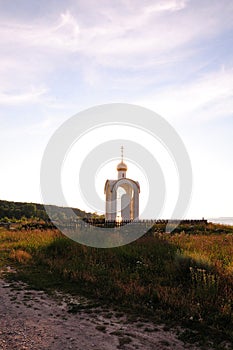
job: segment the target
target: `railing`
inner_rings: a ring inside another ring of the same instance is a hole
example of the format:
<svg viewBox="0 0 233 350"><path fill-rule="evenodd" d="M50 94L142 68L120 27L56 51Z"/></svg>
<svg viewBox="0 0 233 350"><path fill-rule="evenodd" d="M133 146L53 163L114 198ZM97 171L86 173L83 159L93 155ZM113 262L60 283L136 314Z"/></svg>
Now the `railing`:
<svg viewBox="0 0 233 350"><path fill-rule="evenodd" d="M119 221L115 220L95 219L83 219L84 222L91 225L95 226L104 227L116 227L123 226L127 224L136 224L134 223L152 225L160 224L165 225L169 223L170 224L185 224L194 225L207 224L207 220L203 219L195 220L197 219L189 220L168 220L164 219L150 220L125 220Z"/></svg>

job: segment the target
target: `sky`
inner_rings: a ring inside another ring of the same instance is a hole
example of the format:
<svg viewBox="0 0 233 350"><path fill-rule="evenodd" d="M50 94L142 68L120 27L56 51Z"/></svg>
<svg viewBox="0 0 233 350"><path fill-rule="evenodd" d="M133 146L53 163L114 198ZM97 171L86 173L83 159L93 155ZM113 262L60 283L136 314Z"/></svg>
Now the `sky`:
<svg viewBox="0 0 233 350"><path fill-rule="evenodd" d="M0 158L1 162L0 183L0 199L18 201L41 202L40 187L40 164L48 141L58 127L73 115L92 106L109 103L131 103L148 108L159 114L173 126L183 140L191 160L193 172L193 186L192 199L186 215L191 218L233 217L233 164L232 160L233 138L233 0L174 0L152 1L126 0L122 1L92 0L43 1L23 0L8 1L0 0ZM173 170L168 167L165 171L168 183L167 208L163 215L169 215L177 193L173 188L177 182L173 176ZM115 167L118 161L100 170L96 180L97 193L104 198L102 189L106 178L116 177ZM141 207L143 208L149 190L146 186L146 176L132 165L128 175L141 181ZM91 210L78 194L66 200L69 204L85 210ZM77 160L76 174L78 172L79 156L83 155L83 147L77 147L72 164ZM94 138L89 135L87 150L96 146ZM64 177L64 191L68 196L72 191ZM120 157L120 150L116 150L115 158ZM66 169L67 179L71 176ZM146 138L139 140L143 144Z"/></svg>

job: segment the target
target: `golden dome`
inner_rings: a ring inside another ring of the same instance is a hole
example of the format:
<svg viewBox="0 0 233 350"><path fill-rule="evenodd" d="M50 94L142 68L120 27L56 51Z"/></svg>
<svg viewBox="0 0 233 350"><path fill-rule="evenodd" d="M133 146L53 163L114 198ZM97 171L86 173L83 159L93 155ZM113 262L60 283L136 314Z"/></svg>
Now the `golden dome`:
<svg viewBox="0 0 233 350"><path fill-rule="evenodd" d="M127 171L127 166L122 160L117 166L117 171Z"/></svg>

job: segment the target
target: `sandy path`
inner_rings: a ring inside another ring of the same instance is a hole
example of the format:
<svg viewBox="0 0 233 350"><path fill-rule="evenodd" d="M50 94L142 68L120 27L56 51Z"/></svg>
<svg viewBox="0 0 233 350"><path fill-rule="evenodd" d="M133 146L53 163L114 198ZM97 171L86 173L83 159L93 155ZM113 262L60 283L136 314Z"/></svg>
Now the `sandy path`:
<svg viewBox="0 0 233 350"><path fill-rule="evenodd" d="M136 320L132 323L127 322L126 315L97 307L82 309L75 314L68 312L71 303L79 305L87 303L86 299L80 298L72 299L71 296L60 294L55 298L50 297L42 291L38 291L30 290L28 286L20 282L14 283L9 283L0 278L0 350L10 350L14 349L21 350L39 350L43 349L50 350L62 350L71 349L84 350L95 349L103 350L124 349L128 350L139 349L147 350L151 349L164 350L171 349L173 350L194 349L198 350L198 348L185 345L176 337L175 332L165 330L163 326L156 326L151 323Z"/></svg>

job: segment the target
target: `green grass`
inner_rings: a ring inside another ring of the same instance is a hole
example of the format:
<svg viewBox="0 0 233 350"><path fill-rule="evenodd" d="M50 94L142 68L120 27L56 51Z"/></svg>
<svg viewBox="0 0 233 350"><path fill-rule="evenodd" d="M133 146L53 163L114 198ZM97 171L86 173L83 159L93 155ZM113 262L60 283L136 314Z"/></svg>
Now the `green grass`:
<svg viewBox="0 0 233 350"><path fill-rule="evenodd" d="M213 225L192 229L187 225L178 229L174 234L163 234L154 232L126 246L110 249L100 249L87 247L74 242L65 237L55 230L51 230L43 232L38 230L24 232L0 230L1 265L13 265L17 267L17 274L12 274L10 278L26 281L36 288L51 291L58 289L84 295L99 303L115 305L120 310L128 310L132 319L136 318L138 314L151 319L171 325L184 325L188 330L182 336L184 340L195 341L205 344L210 339L215 339L216 347L221 348L221 342L225 340L233 341L233 278L232 274L233 260L233 229L228 227Z"/></svg>

